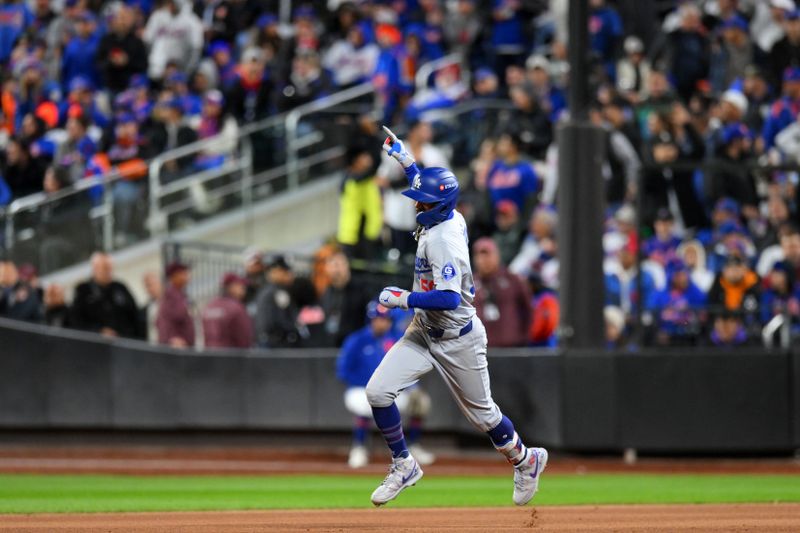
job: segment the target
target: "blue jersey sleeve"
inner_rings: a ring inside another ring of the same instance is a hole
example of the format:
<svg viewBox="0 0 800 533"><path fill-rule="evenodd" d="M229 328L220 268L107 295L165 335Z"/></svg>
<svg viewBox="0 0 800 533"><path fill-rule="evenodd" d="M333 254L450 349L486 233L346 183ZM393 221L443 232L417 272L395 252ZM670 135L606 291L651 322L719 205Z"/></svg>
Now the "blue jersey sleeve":
<svg viewBox="0 0 800 533"><path fill-rule="evenodd" d="M409 295L408 304L410 308L417 308L429 310L453 310L457 308L460 302L460 295L454 291L446 290L433 290L426 292L413 292Z"/></svg>
<svg viewBox="0 0 800 533"><path fill-rule="evenodd" d="M420 175L420 171L416 163L412 163L408 168L403 168L409 184L411 188L416 177Z"/></svg>

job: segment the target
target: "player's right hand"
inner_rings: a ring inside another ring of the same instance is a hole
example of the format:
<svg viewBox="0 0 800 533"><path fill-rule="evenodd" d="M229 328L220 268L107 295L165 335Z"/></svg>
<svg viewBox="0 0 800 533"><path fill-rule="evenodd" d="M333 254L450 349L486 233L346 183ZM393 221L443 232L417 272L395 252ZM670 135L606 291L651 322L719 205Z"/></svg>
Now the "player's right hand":
<svg viewBox="0 0 800 533"><path fill-rule="evenodd" d="M382 147L387 154L395 159L406 169L416 161L406 149L403 142L386 126L383 126L383 130L388 136Z"/></svg>
<svg viewBox="0 0 800 533"><path fill-rule="evenodd" d="M408 309L408 298L411 292L397 287L391 286L389 287L385 287L380 294L378 299L380 304L388 308L397 308Z"/></svg>

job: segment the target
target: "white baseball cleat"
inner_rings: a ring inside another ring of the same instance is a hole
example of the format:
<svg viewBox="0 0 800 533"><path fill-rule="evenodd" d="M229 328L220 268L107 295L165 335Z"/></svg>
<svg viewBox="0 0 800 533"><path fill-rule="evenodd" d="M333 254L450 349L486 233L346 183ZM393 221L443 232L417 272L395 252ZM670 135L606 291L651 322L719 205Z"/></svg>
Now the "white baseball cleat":
<svg viewBox="0 0 800 533"><path fill-rule="evenodd" d="M416 459L419 464L425 466L435 463L436 458L435 454L429 451L418 444L414 444L409 446L409 451Z"/></svg>
<svg viewBox="0 0 800 533"><path fill-rule="evenodd" d="M355 446L351 448L348 459L348 464L350 468L356 469L361 468L367 465L369 461L369 458L367 450L365 446Z"/></svg>
<svg viewBox="0 0 800 533"><path fill-rule="evenodd" d="M514 467L514 487L513 500L515 504L521 506L526 504L533 498L537 491L541 475L545 469L548 458L548 453L546 449L542 448L527 448L528 456L518 465Z"/></svg>
<svg viewBox="0 0 800 533"><path fill-rule="evenodd" d="M396 498L399 493L407 487L415 485L423 476L423 472L418 463L410 454L408 457L395 459L389 469L389 472L379 487L372 493L371 500L375 506L380 506Z"/></svg>

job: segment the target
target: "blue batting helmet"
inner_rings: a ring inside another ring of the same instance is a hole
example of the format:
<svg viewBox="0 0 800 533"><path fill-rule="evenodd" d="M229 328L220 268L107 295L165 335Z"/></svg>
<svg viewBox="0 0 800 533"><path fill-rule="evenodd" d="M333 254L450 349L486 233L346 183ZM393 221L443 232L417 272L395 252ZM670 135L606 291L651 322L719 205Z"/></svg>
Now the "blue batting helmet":
<svg viewBox="0 0 800 533"><path fill-rule="evenodd" d="M384 318L391 319L390 309L380 304L377 300L373 300L368 303L367 308L367 318L370 320L377 318Z"/></svg>
<svg viewBox="0 0 800 533"><path fill-rule="evenodd" d="M417 214L416 219L419 224L425 227L431 227L448 219L455 208L459 193L459 186L457 178L450 170L439 167L432 167L424 169L413 181L411 188L401 193L413 200L435 205L432 209Z"/></svg>

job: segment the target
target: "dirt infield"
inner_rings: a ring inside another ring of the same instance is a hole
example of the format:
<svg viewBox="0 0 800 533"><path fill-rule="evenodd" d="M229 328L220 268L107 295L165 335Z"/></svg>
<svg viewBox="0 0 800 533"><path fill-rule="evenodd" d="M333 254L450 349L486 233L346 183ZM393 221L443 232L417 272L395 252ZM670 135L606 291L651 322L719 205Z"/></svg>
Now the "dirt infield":
<svg viewBox="0 0 800 533"><path fill-rule="evenodd" d="M354 472L346 466L347 453L343 450L331 453L311 450L300 453L286 450L242 447L206 447L196 448L149 446L50 446L22 447L0 446L0 472L55 473L102 473L152 475L186 475L209 474L221 475L312 474L384 475L388 459L385 453L372 454L372 465ZM549 473L616 473L620 472L687 473L743 473L800 475L800 461L792 459L641 459L633 464L626 464L621 458L587 458L556 455L547 467ZM484 454L441 454L436 463L428 469L432 475L488 475L509 473L507 463L496 453L490 451Z"/></svg>
<svg viewBox="0 0 800 533"><path fill-rule="evenodd" d="M142 513L0 516L0 531L30 532L141 532L167 531L176 533L203 532L215 533L264 531L309 532L437 532L441 531L504 532L641 531L748 531L787 532L800 530L800 504L765 504L761 505L665 505L496 508L422 509L393 509L389 508L360 510L270 511L180 513Z"/></svg>

